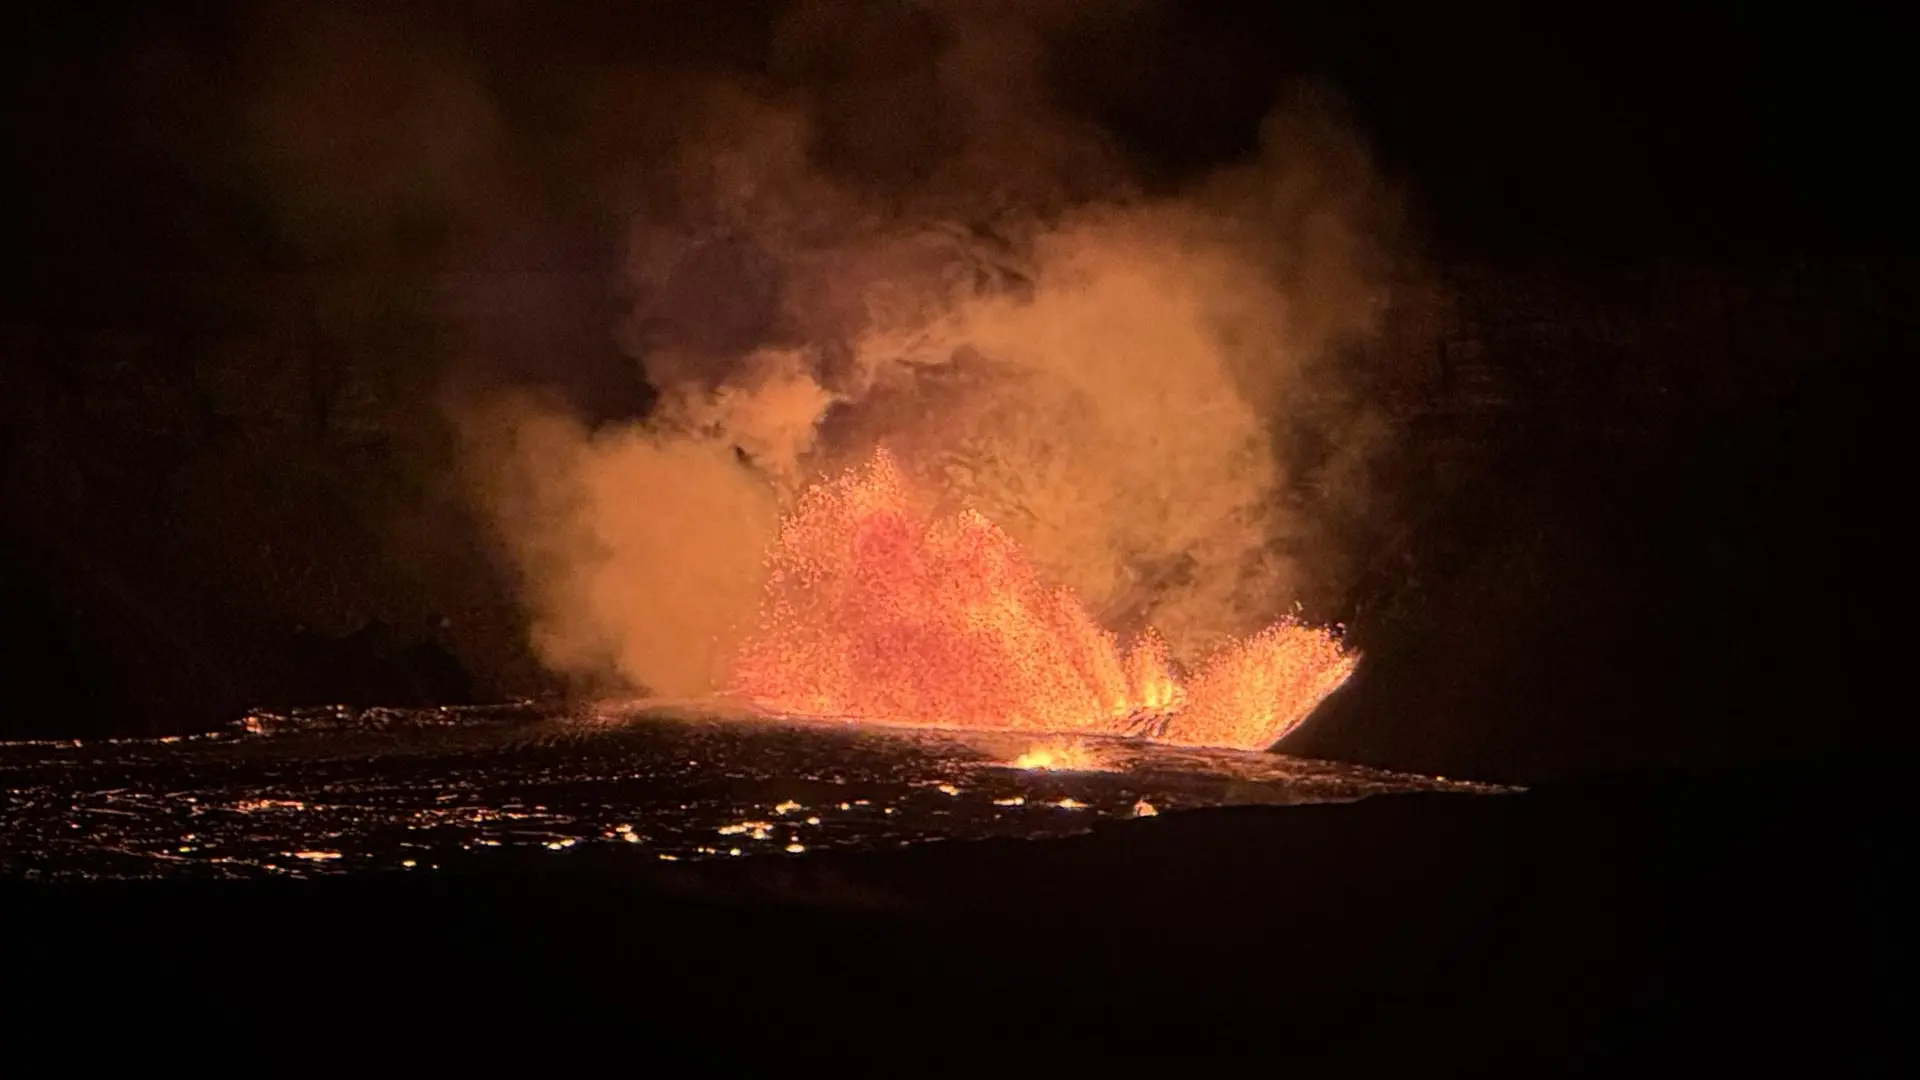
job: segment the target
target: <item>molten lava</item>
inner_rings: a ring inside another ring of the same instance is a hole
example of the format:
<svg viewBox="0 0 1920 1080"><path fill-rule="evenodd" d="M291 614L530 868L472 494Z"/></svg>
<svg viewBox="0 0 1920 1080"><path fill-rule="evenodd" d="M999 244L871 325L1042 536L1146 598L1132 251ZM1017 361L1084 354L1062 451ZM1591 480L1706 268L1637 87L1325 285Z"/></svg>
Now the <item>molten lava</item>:
<svg viewBox="0 0 1920 1080"><path fill-rule="evenodd" d="M1279 739L1350 675L1357 661L1330 632L1286 620L1217 652L1184 685L1176 676L1163 641L1149 630L1123 652L1115 635L1100 627L1070 591L1047 586L1008 535L977 512L937 517L919 502L890 457L882 451L866 467L810 488L785 520L773 551L759 626L732 659L728 691L769 711L920 726L1012 729L1069 733L1142 734L1173 743L1262 749Z"/></svg>
<svg viewBox="0 0 1920 1080"><path fill-rule="evenodd" d="M1015 768L1032 771L1060 771L1079 772L1108 770L1097 757L1084 747L1062 743L1055 745L1039 745L1021 753L1011 763Z"/></svg>

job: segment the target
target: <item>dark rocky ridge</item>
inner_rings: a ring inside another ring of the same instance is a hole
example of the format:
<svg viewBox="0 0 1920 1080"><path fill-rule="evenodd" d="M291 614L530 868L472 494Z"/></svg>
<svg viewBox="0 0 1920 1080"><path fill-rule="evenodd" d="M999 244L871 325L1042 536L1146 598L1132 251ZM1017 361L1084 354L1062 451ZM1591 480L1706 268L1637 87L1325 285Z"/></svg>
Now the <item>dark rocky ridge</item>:
<svg viewBox="0 0 1920 1080"><path fill-rule="evenodd" d="M1575 785L1514 796L1383 796L1344 806L1199 810L1125 823L1066 840L927 844L892 853L659 864L617 844L525 860L481 859L461 870L238 884L125 882L65 887L0 882L0 899L23 932L0 939L0 960L20 994L8 1017L20 1025L101 993L144 988L138 1016L165 1023L195 1018L245 1029L400 1023L416 1034L475 1035L475 1025L617 1024L649 1062L671 1053L711 1065L772 1067L819 1056L843 1070L987 1060L1005 1064L1064 1056L1078 1066L1147 1059L1319 1061L1345 1068L1416 1067L1425 1075L1601 1072L1698 1061L1726 1067L1810 1056L1827 1072L1888 1067L1906 1052L1889 989L1911 954L1905 811L1895 771L1803 771Z"/></svg>
<svg viewBox="0 0 1920 1080"><path fill-rule="evenodd" d="M1913 267L1901 263L1798 262L1459 269L1438 292L1414 293L1376 351L1356 361L1391 407L1402 440L1386 458L1380 486L1399 534L1362 541L1374 561L1356 576L1342 611L1370 662L1290 749L1435 771L1518 777L1662 764L1710 765L1828 755L1911 754L1912 734L1873 707L1875 674L1891 664L1895 604L1876 585L1878 569L1897 565L1888 510L1898 406L1876 390L1920 346ZM1422 722L1402 721L1416 701Z"/></svg>

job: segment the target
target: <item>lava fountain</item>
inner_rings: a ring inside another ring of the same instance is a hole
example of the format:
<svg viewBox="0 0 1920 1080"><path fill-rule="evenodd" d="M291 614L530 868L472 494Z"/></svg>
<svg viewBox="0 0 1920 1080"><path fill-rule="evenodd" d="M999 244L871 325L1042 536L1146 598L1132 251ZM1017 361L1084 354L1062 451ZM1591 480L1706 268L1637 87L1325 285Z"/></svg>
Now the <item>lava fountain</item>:
<svg viewBox="0 0 1920 1080"><path fill-rule="evenodd" d="M1010 536L977 512L936 515L923 504L884 450L864 467L810 487L785 519L771 553L759 624L731 659L727 693L770 712L917 726L1139 736L1181 744L1257 749L1276 743L1347 679L1358 662L1332 632L1287 619L1220 649L1184 680L1169 662L1165 644L1149 630L1124 649L1116 635L1100 626L1071 591L1047 586Z"/></svg>

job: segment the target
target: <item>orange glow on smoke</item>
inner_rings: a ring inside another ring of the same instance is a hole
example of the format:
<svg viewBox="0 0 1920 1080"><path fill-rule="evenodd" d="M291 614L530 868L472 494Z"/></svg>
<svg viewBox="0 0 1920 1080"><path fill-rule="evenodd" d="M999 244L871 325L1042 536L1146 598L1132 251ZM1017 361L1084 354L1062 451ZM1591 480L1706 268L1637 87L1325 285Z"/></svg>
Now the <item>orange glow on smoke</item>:
<svg viewBox="0 0 1920 1080"><path fill-rule="evenodd" d="M1214 654L1185 685L1175 675L1163 640L1148 630L1123 653L1116 636L1097 625L1072 592L1045 585L1007 533L974 511L938 518L919 502L891 458L882 451L865 468L809 488L784 523L771 559L760 624L734 657L728 691L775 712L938 727L987 728L1099 734L1143 734L1178 743L1247 748L1270 746L1346 680L1356 662L1331 633L1286 620Z"/></svg>

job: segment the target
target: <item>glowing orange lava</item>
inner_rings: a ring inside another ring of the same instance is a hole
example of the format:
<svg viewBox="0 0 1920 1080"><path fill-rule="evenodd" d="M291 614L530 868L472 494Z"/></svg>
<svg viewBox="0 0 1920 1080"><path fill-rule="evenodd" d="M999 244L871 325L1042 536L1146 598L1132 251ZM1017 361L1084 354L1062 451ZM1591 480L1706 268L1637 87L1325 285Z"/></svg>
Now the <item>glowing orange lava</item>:
<svg viewBox="0 0 1920 1080"><path fill-rule="evenodd" d="M771 559L759 626L734 656L728 691L773 712L923 726L1145 735L1174 743L1249 748L1270 746L1346 680L1357 661L1330 632L1286 620L1214 654L1184 686L1176 676L1160 638L1149 630L1123 652L1115 635L1098 626L1072 593L1045 585L1009 536L977 512L937 518L920 503L889 456L882 451L865 467L809 489L783 523Z"/></svg>
<svg viewBox="0 0 1920 1080"><path fill-rule="evenodd" d="M1041 745L1035 746L1017 756L1011 763L1016 768L1032 771L1108 771L1096 756L1084 747L1063 743L1056 745Z"/></svg>

